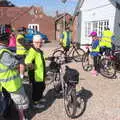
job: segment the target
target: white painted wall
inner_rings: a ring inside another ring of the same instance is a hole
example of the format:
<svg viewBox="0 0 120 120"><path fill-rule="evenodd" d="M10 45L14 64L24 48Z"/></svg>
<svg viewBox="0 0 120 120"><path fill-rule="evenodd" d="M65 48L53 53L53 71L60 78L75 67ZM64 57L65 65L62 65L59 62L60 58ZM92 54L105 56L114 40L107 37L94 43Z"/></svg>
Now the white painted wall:
<svg viewBox="0 0 120 120"><path fill-rule="evenodd" d="M114 26L115 14L116 8L111 4L109 0L85 0L82 7L80 9L82 18L81 23L82 21L81 26L81 44L90 43L91 43L91 39L89 38L86 39L85 36L85 22L90 21L108 20L109 20L109 26L110 24L109 28L113 31L114 31Z"/></svg>

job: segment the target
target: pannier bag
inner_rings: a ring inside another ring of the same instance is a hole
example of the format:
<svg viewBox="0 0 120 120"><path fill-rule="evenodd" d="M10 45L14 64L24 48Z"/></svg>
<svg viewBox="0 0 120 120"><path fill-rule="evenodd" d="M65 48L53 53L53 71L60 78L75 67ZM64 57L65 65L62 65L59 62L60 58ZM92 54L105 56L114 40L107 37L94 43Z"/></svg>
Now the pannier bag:
<svg viewBox="0 0 120 120"><path fill-rule="evenodd" d="M75 69L69 68L67 65L66 67L65 73L63 77L63 78L66 83L71 83L78 84L79 80L79 72Z"/></svg>

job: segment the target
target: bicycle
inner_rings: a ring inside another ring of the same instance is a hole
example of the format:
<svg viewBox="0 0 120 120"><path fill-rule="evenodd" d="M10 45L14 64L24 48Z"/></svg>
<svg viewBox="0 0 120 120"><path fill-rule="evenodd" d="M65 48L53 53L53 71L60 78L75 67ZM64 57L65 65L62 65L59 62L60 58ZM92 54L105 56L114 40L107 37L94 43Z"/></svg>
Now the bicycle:
<svg viewBox="0 0 120 120"><path fill-rule="evenodd" d="M91 57L90 59L91 55L90 57L90 50L88 46L86 46L87 51L85 52L82 58L82 67L84 71L91 71L93 68L93 63L92 65L90 61Z"/></svg>
<svg viewBox="0 0 120 120"><path fill-rule="evenodd" d="M78 106L77 102L76 89L76 84L78 84L79 78L79 74L76 70L72 69L67 66L66 65L65 73L63 77L64 81L64 105L67 115L72 118L76 118L75 117L77 110L77 104Z"/></svg>
<svg viewBox="0 0 120 120"><path fill-rule="evenodd" d="M110 53L110 55L105 57L101 59L100 66L101 64L100 69L101 76L102 74L103 76L108 78L112 78L116 77L116 72L120 71L120 50L112 50ZM120 46L115 46L119 48Z"/></svg>
<svg viewBox="0 0 120 120"><path fill-rule="evenodd" d="M79 62L83 61L82 60L82 57L84 53L84 50L80 48L80 44L78 43L72 42L71 45L70 49L67 51L63 48L63 50L60 49L62 48L55 49L55 50L52 55L54 57L59 57L64 64L65 60L72 59L74 59L74 61Z"/></svg>
<svg viewBox="0 0 120 120"><path fill-rule="evenodd" d="M60 76L61 64L58 57L51 57L50 60L51 61L49 65L47 73L47 77L45 81L46 85L53 83L54 89L55 87L56 89L55 84L57 84L58 80L59 82Z"/></svg>
<svg viewBox="0 0 120 120"><path fill-rule="evenodd" d="M58 93L61 91L62 91L62 95L64 100L64 105L66 113L69 116L67 117L74 118L78 116L82 114L81 113L84 111L85 107L85 103L86 104L83 98L79 98L80 103L79 101L78 103L78 99L76 93L76 84L78 84L79 80L79 75L78 71L77 71L74 69L70 68L67 66L65 66L65 73L63 73L62 69L62 65L60 60L59 57L55 58L53 57L51 62L50 65L51 70L53 70L53 74L52 77L53 77L52 81L55 92ZM81 108L80 114L76 116L77 109L78 105L80 110Z"/></svg>

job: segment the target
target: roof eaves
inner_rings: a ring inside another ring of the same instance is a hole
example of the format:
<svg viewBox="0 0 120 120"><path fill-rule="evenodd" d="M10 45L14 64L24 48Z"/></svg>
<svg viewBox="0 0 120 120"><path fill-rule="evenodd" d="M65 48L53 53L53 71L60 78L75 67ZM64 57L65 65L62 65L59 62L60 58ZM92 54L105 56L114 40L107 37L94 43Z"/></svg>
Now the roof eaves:
<svg viewBox="0 0 120 120"><path fill-rule="evenodd" d="M62 18L66 15L71 15L69 13L65 13L61 15L54 20L57 21Z"/></svg>

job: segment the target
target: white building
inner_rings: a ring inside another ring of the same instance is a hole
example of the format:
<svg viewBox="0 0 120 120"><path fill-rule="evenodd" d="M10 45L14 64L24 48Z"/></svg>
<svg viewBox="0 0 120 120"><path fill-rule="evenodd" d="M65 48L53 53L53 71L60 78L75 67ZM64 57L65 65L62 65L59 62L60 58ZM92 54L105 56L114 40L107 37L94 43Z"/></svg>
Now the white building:
<svg viewBox="0 0 120 120"><path fill-rule="evenodd" d="M91 38L87 36L89 35L91 31L96 31L99 36L101 36L101 34L105 27L109 27L111 31L113 31L116 35L120 35L120 0L78 0L78 4L76 8L74 14L74 18L77 14L77 26L78 24L77 31L77 38L80 42L82 44L87 44L91 43Z"/></svg>

